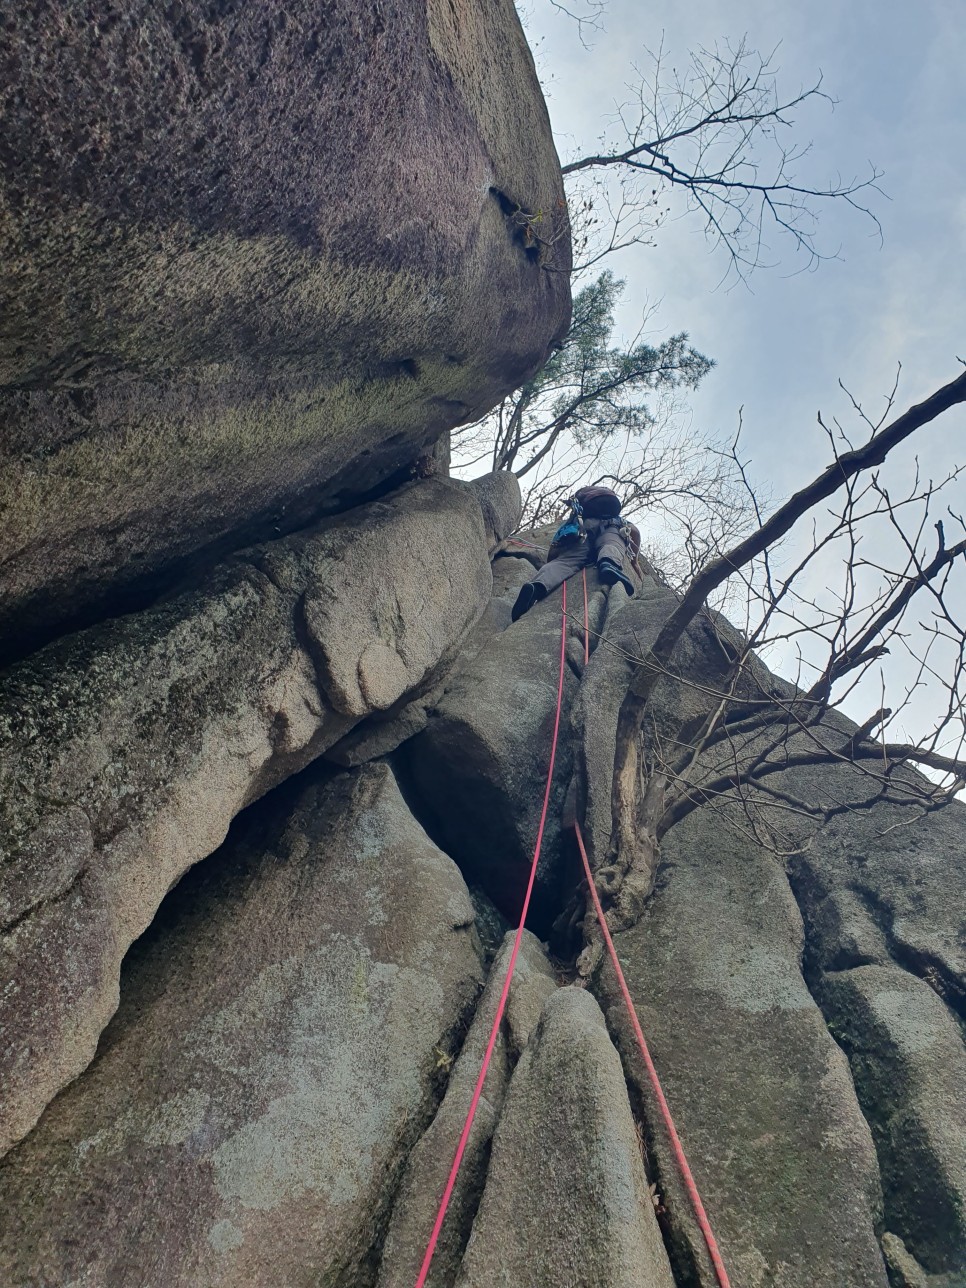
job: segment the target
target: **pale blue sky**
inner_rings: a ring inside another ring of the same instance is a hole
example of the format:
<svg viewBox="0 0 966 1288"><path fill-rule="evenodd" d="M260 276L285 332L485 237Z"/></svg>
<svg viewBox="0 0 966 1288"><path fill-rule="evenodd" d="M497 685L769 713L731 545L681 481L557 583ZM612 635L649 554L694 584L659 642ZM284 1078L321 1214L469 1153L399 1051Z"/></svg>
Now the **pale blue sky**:
<svg viewBox="0 0 966 1288"><path fill-rule="evenodd" d="M592 146L602 119L630 76L629 65L643 44L656 48L662 37L671 56L681 60L689 48L747 35L752 48L779 48L780 84L790 92L824 74L824 88L839 101L834 110L818 102L803 114L799 141L814 140L813 153L798 169L820 181L864 171L870 159L884 174L881 184L891 199L874 201L884 234L881 245L868 222L828 202L822 215L821 241L841 258L796 276L789 246L774 245L787 258L780 268L755 273L747 288L715 289L726 264L710 253L699 225L688 218L660 230L656 247L615 256L610 265L629 283L622 321L633 328L645 297L662 301L654 324L667 331L688 330L695 345L719 364L692 402L697 425L728 435L743 404L746 444L758 478L785 493L827 463L827 450L815 425L816 410L844 411L839 377L871 407L891 384L897 360L904 365L899 401L906 406L960 373L956 355L966 356L966 181L963 171L966 113L966 7L961 0L851 0L848 4L822 0L690 0L686 5L665 0L611 0L589 53L581 47L574 24L543 0L530 0L524 15L564 163ZM966 428L966 412L951 413L923 445L939 460Z"/></svg>
<svg viewBox="0 0 966 1288"><path fill-rule="evenodd" d="M800 274L788 244L773 243L784 257L780 268L756 272L746 286L717 287L727 263L709 250L699 224L686 218L659 231L656 247L622 252L608 265L629 282L619 322L631 334L647 301L661 301L651 326L659 333L687 330L693 344L719 364L691 401L696 429L730 438L743 406L743 446L755 480L779 499L801 486L831 462L829 448L815 415L840 416L859 442L865 438L837 384L840 377L870 412L877 414L902 362L897 412L959 375L966 355L966 3L962 0L794 0L610 0L589 51L582 48L575 26L544 0L527 0L523 14L564 164L593 149L604 118L623 94L639 49L661 44L679 67L691 48L742 39L765 53L775 48L785 95L812 84L820 71L836 107L815 103L803 113L796 142L815 144L797 174L820 184L864 172L874 162L888 197L874 200L883 235L881 242L868 222L833 201L824 207L819 241L840 257ZM888 482L896 491L912 474L914 453L933 478L966 461L966 408L957 408L923 431L891 463ZM927 727L929 709L943 694L919 692L901 722L912 735ZM890 704L912 672L895 648L886 665ZM866 690L846 705L859 720L879 705L878 678L870 678ZM966 615L966 577L960 576L950 592L957 612ZM816 596L837 580L831 565L818 571ZM959 484L948 498L959 513L966 511L966 485ZM880 529L862 547L879 549ZM789 659L772 659L790 674Z"/></svg>

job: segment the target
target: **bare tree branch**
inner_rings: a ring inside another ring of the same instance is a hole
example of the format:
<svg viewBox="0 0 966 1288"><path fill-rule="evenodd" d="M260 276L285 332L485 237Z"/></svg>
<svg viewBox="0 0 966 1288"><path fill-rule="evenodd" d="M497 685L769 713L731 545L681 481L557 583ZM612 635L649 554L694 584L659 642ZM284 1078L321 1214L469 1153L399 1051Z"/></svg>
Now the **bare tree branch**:
<svg viewBox="0 0 966 1288"><path fill-rule="evenodd" d="M701 216L711 242L727 251L732 270L741 276L768 262L767 236L770 228L790 240L809 268L836 253L820 250L816 235L819 208L828 201L839 201L866 217L881 235L878 220L867 201L880 191L881 173L871 165L867 175L821 182L798 179L797 170L811 148L790 140L802 111L819 102L834 108L834 100L824 91L820 75L813 84L786 96L779 91L775 54L761 55L743 41L693 52L683 74L668 68L663 43L654 53L645 49L646 64L636 67L630 100L620 104L598 147L563 166L565 179L592 182L569 192L575 238L575 265L578 272L628 244L648 241L670 212L661 193L682 193L689 210ZM607 176L615 176L616 187L607 185Z"/></svg>
<svg viewBox="0 0 966 1288"><path fill-rule="evenodd" d="M921 554L930 504L939 487L916 476L909 495L894 501L875 473L860 487L857 480L879 467L896 446L948 409L966 401L966 375L962 375L887 425L877 423L867 443L839 454L831 466L762 522L756 531L697 573L635 670L619 713L615 762L611 856L632 849L641 821L638 789L647 753L639 737L658 679L673 674L672 653L691 623L706 610L709 595L735 574L745 572L820 503L839 492L843 510L824 536L814 535L812 549L781 583L768 574L761 590L747 589L762 596L762 619L740 649L699 730L692 730L676 758L651 750L649 776L661 782L660 806L647 825L655 848L666 830L703 800L744 789L795 765L842 762L869 776L872 800L895 793L895 769L912 763L952 779L941 786L922 779L919 786L902 783L903 799L927 810L949 799L966 781L966 729L963 725L962 694L966 633L945 601L945 589L954 564L966 561L966 539L947 545L943 523L934 524L938 547L932 558ZM912 742L870 736L896 715L883 705L864 725L833 744L824 723L835 684L865 672L899 640L910 647L898 630L912 603L925 594L937 605L919 657L919 674L899 710L923 677L938 674L928 659L937 639L954 648L952 674L944 677L949 702L931 740ZM825 624L829 655L811 685L764 691L751 649L802 633L814 642ZM789 595L811 560L833 540L845 541L845 582L838 610L825 609L798 594L798 601L812 618L801 618ZM897 572L887 574L860 611L858 576L874 567L858 555L862 524L889 521L906 553ZM938 744L941 732L958 728L959 750L950 752ZM915 503L921 511L909 532L898 516Z"/></svg>

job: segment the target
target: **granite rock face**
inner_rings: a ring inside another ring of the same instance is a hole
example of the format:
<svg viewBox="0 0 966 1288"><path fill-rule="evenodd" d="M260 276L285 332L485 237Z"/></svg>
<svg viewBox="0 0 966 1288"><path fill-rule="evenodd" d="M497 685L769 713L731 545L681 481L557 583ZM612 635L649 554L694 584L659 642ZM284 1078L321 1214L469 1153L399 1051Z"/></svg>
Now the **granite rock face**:
<svg viewBox="0 0 966 1288"><path fill-rule="evenodd" d="M516 516L513 484L493 478L475 488L429 479L312 529L243 553L198 587L140 614L60 642L11 671L5 802L13 843L4 886L8 958L18 971L5 1031L22 1138L0 1166L0 1200L9 1219L0 1276L12 1283L210 1283L411 1284L422 1258L486 1044L508 952L503 944L481 997L480 935L495 947L499 917L478 889L511 907L531 853L555 705L562 597L555 595L512 624L509 608L533 565L500 540ZM622 906L610 886L636 877L634 867L597 875L613 905L616 943L675 1119L733 1282L744 1287L959 1288L963 1226L961 806L910 823L901 804L861 805L865 784L842 765L788 769L774 779L788 796L853 803L820 829L796 815L799 834L782 854L755 836L733 802L695 807L661 836L654 889ZM713 1287L714 1277L607 964L602 964L574 870L568 820L578 811L598 866L608 846L615 720L635 655L663 622L674 595L649 578L634 600L589 579L590 663L584 664L581 579L570 584L562 730L538 904L554 965L529 934L430 1278L432 1288L510 1283ZM720 682L731 628L711 617L690 631L654 701L654 726L661 738L685 737ZM588 946L576 964L588 988L563 988L576 966L564 949L575 932ZM117 965L128 942L154 919L123 970L116 1018ZM167 885L198 862L156 914ZM552 914L571 908L566 935ZM851 728L833 715L830 737ZM211 855L235 815L227 846Z"/></svg>
<svg viewBox="0 0 966 1288"><path fill-rule="evenodd" d="M735 1288L963 1288L966 1271L966 806L922 816L830 753L855 727L833 712L811 727L753 725L745 753L778 739L785 760L768 780L785 822L761 828L765 796L720 780L710 803L667 770L717 703L742 639L717 613L697 616L656 688L640 736L651 756L635 835L612 790L618 714L636 665L677 600L656 573L630 598L590 577L586 629L580 579L511 623L515 594L542 562L553 527L519 534L520 486L509 474L448 481L448 429L477 417L536 370L568 327L570 231L549 123L512 0L339 0L53 6L25 0L0 25L0 572L0 981L0 1281L13 1287L412 1288L478 1076L510 957L505 922L519 911L545 791L564 623L563 714L532 916L517 971L429 1282L430 1288L714 1288L714 1276L586 901L571 825L580 819L632 993ZM774 700L793 691L756 663L732 697ZM744 736L732 729L688 770L720 777Z"/></svg>
<svg viewBox="0 0 966 1288"><path fill-rule="evenodd" d="M520 520L523 505L520 483L514 474L506 470L496 470L467 482L451 480L471 490L479 503L483 515L488 551L492 554L516 528Z"/></svg>
<svg viewBox="0 0 966 1288"><path fill-rule="evenodd" d="M641 1022L729 1274L744 1288L804 1288L821 1282L845 1288L886 1288L887 1280L876 1236L883 1215L880 1182L872 1136L857 1102L847 1061L832 1038L801 974L803 935L800 914L784 873L772 857L741 841L716 810L696 812L665 837L657 891L639 923L614 937ZM646 1107L660 1190L670 1212L678 1271L696 1263L713 1284L706 1253L648 1088L610 965L604 966L598 989Z"/></svg>
<svg viewBox="0 0 966 1288"><path fill-rule="evenodd" d="M939 813L916 819L914 811L883 801L870 810L851 810L822 828L791 864L792 881L804 914L809 946L808 975L831 1029L851 1060L859 1099L872 1128L882 1172L886 1225L941 1287L966 1275L966 876L961 859L966 822L966 807L956 801ZM800 775L794 787L820 800L859 801L869 786L856 770L821 767Z"/></svg>
<svg viewBox="0 0 966 1288"><path fill-rule="evenodd" d="M4 1075L3 1148L22 1136L54 1093L89 1062L101 1030L117 1005L118 967L125 950L149 923L166 891L190 865L218 848L235 813L333 744L360 720L441 674L489 601L491 580L481 508L472 489L432 479L293 537L248 551L204 584L154 608L55 644L5 673L0 718L3 852L0 862L0 947L6 983L0 1011L0 1056Z"/></svg>
<svg viewBox="0 0 966 1288"><path fill-rule="evenodd" d="M430 711L427 726L401 750L407 771L433 833L473 879L481 884L511 921L520 911L538 830L554 725L561 640L561 601L559 592L536 606L509 628L492 636L483 649L456 667ZM572 769L572 753L567 731L571 704L578 688L583 653L577 666L565 664L562 701L562 721L546 828L535 888L532 926L545 934L560 896L561 882L569 865L563 842L562 816ZM497 565L510 564L511 585L519 582L522 568L531 576L529 565L523 560L498 559ZM579 578L571 584L571 611L580 615ZM568 622L568 637L576 633Z"/></svg>
<svg viewBox="0 0 966 1288"><path fill-rule="evenodd" d="M372 766L345 775L309 777L296 794L278 794L221 853L180 887L125 967L122 1004L90 1069L54 1102L35 1131L0 1164L3 1228L0 1238L0 1278L5 1284L208 1285L334 1283L346 1269L365 1261L407 1150L432 1112L440 1075L476 997L481 973L470 900L460 873L413 821L386 766Z"/></svg>
<svg viewBox="0 0 966 1288"><path fill-rule="evenodd" d="M537 368L568 324L570 243L559 166L533 65L511 0L409 0L360 8L355 2L159 5L126 0L100 15L33 1L17 6L0 33L2 145L0 149L0 420L0 562L4 569L0 649L18 656L68 623L84 624L161 584L173 571L356 503L430 447L445 429L480 415Z"/></svg>
<svg viewBox="0 0 966 1288"><path fill-rule="evenodd" d="M871 1125L882 1169L888 1223L924 1267L933 1272L966 1275L966 1056L961 1029L929 984L896 967L870 964L832 974L823 982L822 999L827 1018L849 1055L859 1098Z"/></svg>
<svg viewBox="0 0 966 1288"><path fill-rule="evenodd" d="M598 871L598 887L606 893L616 876L617 945L730 1270L748 1283L829 1281L862 1284L919 1282L945 1287L963 1273L962 1092L966 890L959 856L966 830L966 811L959 803L926 817L902 800L904 770L884 798L875 778L831 754L856 727L833 711L814 729L778 730L776 769L768 778L770 797L725 792L715 803L695 806L660 839L658 872ZM626 652L652 638L674 600L667 590L647 582L639 599L608 613L603 636L618 647L596 649L574 706L580 810L592 855L603 861L611 829L610 786L616 713L631 672ZM673 661L682 678L660 682L651 707L654 727L668 746L684 746L715 691L735 633L710 613L687 635ZM675 1269L713 1282L649 1094L642 1086L639 1103L655 1136L652 1151L665 1199ZM775 742L768 728L744 741L733 734L697 762L709 781ZM640 1081L633 1043L608 966L596 985L635 1081ZM789 687L755 663L752 696L791 693ZM822 743L831 749L827 761L782 768L788 758L811 762ZM808 813L828 806L834 815L819 827Z"/></svg>
<svg viewBox="0 0 966 1288"><path fill-rule="evenodd" d="M378 1288L410 1288L416 1282L426 1247L481 1068L511 956L513 936L509 933L492 963L487 983L437 1114L411 1154L398 1191L380 1263ZM426 1282L428 1288L444 1288L454 1282L486 1179L491 1139L501 1114L512 1064L527 1046L545 1001L557 988L552 970L537 939L525 930L505 1010L475 1117Z"/></svg>
<svg viewBox="0 0 966 1288"><path fill-rule="evenodd" d="M494 1140L486 1186L458 1279L458 1288L492 1288L522 1284L543 1288L569 1284L586 1288L672 1288L674 1283L655 1217L621 1066L597 1003L582 989L569 988L556 991L545 1004L536 1030L513 1075Z"/></svg>

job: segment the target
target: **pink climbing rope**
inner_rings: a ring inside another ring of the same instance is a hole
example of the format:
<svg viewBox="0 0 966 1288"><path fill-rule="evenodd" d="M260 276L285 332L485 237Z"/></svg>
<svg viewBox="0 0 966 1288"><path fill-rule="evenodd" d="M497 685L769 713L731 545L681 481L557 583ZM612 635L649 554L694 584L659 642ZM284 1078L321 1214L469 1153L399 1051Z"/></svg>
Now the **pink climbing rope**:
<svg viewBox="0 0 966 1288"><path fill-rule="evenodd" d="M730 1282L714 1235L685 1154L638 1019L637 1014L606 921L593 878L579 823L574 822L576 837L588 885L600 925L644 1062L653 1091L658 1103L679 1169L693 1206L698 1223L707 1246L720 1288L730 1288Z"/></svg>
<svg viewBox="0 0 966 1288"><path fill-rule="evenodd" d="M526 892L505 979L471 1102L415 1286L421 1288L425 1283L475 1116L505 1008L519 950L536 874L545 829L561 716L567 626L566 603L566 582L562 587L561 644L555 718L551 746L550 759L542 808Z"/></svg>

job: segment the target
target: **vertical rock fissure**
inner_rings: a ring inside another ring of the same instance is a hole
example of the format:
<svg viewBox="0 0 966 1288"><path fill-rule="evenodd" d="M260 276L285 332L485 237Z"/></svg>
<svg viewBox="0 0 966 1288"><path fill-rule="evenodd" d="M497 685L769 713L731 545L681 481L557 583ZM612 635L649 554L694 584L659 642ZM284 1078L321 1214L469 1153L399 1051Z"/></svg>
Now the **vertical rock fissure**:
<svg viewBox="0 0 966 1288"><path fill-rule="evenodd" d="M883 935L890 956L897 965L926 984L955 1016L966 1042L966 989L962 980L956 976L940 958L924 949L903 942L895 932L895 912L870 888L852 886L853 891L862 898Z"/></svg>
<svg viewBox="0 0 966 1288"><path fill-rule="evenodd" d="M633 1055L627 1054L611 1022L609 1011L602 1007L612 1041L620 1054L633 1115L639 1128L645 1173L654 1199L655 1215L663 1243L677 1288L709 1288L702 1278L691 1242L684 1227L691 1214L681 1220L673 1205L669 1208L666 1201L669 1195L668 1168L675 1165L655 1147L656 1137L655 1126L649 1114L639 1075L631 1062Z"/></svg>
<svg viewBox="0 0 966 1288"><path fill-rule="evenodd" d="M446 1214L445 1247L434 1260L432 1282L449 1288L455 1282L485 1190L489 1172L494 1126L475 1129L461 1165L459 1183ZM482 987L471 1012L466 1018L458 1047L454 1050L432 1114L421 1126L397 1172L388 1198L378 1242L373 1244L370 1257L374 1277L358 1284L339 1285L338 1288L372 1288L401 1279L394 1264L382 1265L386 1239L407 1172L417 1159L417 1154L424 1141L430 1143L440 1110L451 1085L455 1086L454 1073L466 1049L468 1070L478 1073L480 1060L475 1060L467 1045L474 1019L479 1015L484 993ZM520 1056L509 1039L508 1024L504 1016L499 1033L506 1066L497 1073L500 1099L504 1094ZM454 1117L441 1156L447 1167L452 1166L462 1126ZM426 1193L423 1197L436 1205L441 1195ZM427 1224L423 1232L427 1244L432 1228Z"/></svg>
<svg viewBox="0 0 966 1288"><path fill-rule="evenodd" d="M858 1105L868 1124L876 1152L883 1197L883 1222L877 1231L886 1259L886 1243L897 1231L924 1269L940 1272L951 1267L945 1258L932 1255L929 1224L955 1224L954 1204L936 1186L926 1205L930 1217L926 1223L916 1220L915 1205L910 1216L909 1191L923 1187L923 1177L908 1174L917 1162L899 1151L891 1137L894 1122L909 1112L894 1082L898 1073L884 1085L880 1071L863 1055L861 1035L852 1028L848 1008L830 998L829 986L836 981L845 981L866 969L878 969L874 955L842 948L832 955L831 963L821 961L829 952L815 923L804 865L789 865L789 886L801 912L804 932L802 975L833 1039L848 1060ZM894 931L894 917L887 905L868 888L853 888L881 932L888 952L895 965L926 984L951 1011L963 1030L962 1003L952 1008L944 984L949 975L941 964L899 942Z"/></svg>
<svg viewBox="0 0 966 1288"><path fill-rule="evenodd" d="M453 860L470 886L477 886L499 906L501 892L466 860L443 827L428 798L416 783L410 770L408 755L390 757L401 792L410 811L436 845ZM568 854L559 851L568 849L562 836L559 847L545 840L541 857L541 867L557 873L574 873L572 879L562 875L551 885L535 889L527 920L527 926L542 939L555 942L555 923L568 904L575 888L575 867L568 861Z"/></svg>

